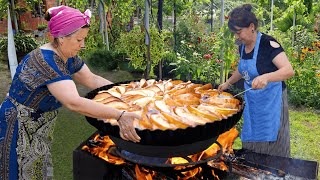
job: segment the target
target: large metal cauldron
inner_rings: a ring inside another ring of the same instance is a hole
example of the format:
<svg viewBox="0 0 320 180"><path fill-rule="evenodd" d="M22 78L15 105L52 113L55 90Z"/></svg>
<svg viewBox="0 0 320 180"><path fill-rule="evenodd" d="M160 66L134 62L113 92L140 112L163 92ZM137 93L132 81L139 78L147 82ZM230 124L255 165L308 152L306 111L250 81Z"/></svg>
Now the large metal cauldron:
<svg viewBox="0 0 320 180"><path fill-rule="evenodd" d="M194 154L202 151L206 149L216 141L219 135L229 130L240 120L243 111L243 107L241 110L232 116L220 121L215 121L211 123L208 123L194 127L189 127L185 129L167 130L142 130L136 129L137 133L141 138L140 143L135 143L123 140L119 134L119 127L111 125L110 123L106 123L101 120L97 120L96 118L86 117L87 121L93 126L97 128L103 135L109 135L110 137L119 148L136 154L155 157L181 157ZM131 81L125 81L101 87L92 91L87 94L86 98L93 99L100 90L107 90L113 87L122 84L127 84ZM199 83L198 81L193 83ZM242 102L242 99L238 99Z"/></svg>

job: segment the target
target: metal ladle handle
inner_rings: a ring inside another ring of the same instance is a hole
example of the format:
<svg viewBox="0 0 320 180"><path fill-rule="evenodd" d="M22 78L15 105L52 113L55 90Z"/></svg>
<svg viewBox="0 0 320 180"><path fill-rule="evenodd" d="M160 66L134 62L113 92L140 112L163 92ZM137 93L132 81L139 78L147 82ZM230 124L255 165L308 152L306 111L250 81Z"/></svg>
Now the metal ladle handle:
<svg viewBox="0 0 320 180"><path fill-rule="evenodd" d="M253 88L249 88L233 96L234 97L235 97L244 93L247 91L251 90Z"/></svg>

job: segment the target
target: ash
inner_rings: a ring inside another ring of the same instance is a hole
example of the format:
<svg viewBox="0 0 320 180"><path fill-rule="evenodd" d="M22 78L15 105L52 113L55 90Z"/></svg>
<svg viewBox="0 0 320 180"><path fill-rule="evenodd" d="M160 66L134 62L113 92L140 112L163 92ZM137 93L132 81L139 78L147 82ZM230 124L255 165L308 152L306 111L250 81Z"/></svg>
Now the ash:
<svg viewBox="0 0 320 180"><path fill-rule="evenodd" d="M298 177L293 175L287 174L283 177L277 177L273 175L260 174L253 178L249 178L255 180L310 180L312 179ZM240 180L242 180L241 177Z"/></svg>

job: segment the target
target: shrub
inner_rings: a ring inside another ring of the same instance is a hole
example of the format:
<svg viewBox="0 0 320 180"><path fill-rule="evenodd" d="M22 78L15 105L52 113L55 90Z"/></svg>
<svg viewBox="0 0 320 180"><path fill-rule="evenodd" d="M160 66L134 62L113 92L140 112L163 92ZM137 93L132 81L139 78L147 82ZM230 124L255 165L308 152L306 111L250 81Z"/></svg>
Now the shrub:
<svg viewBox="0 0 320 180"><path fill-rule="evenodd" d="M116 69L118 67L118 63L116 58L116 54L103 48L99 49L97 49L87 55L86 58L89 64L90 65L98 69L104 70L108 70L108 71Z"/></svg>
<svg viewBox="0 0 320 180"><path fill-rule="evenodd" d="M162 67L162 78L164 79L175 78L176 76L174 72L174 69L178 67L172 64L172 63L177 61L177 56L175 52L169 52L169 51L163 54L165 55L162 58L163 62ZM157 65L154 70L157 77L159 77L159 65Z"/></svg>
<svg viewBox="0 0 320 180"><path fill-rule="evenodd" d="M138 26L136 26L129 32L121 33L120 37L116 44L116 50L124 52L130 57L130 64L136 69L147 69L147 47L145 44L145 31ZM150 27L150 50L151 62L149 72L146 73L153 76L153 69L159 62L162 58L163 54L165 51L165 39L168 33L163 32L160 34L156 28Z"/></svg>
<svg viewBox="0 0 320 180"><path fill-rule="evenodd" d="M24 56L28 53L37 48L39 45L35 38L32 37L32 36L20 31L20 32L14 35L14 39L18 62L20 62L23 57ZM1 54L3 54L7 55L8 41L7 37L5 37L0 39L0 50Z"/></svg>
<svg viewBox="0 0 320 180"><path fill-rule="evenodd" d="M307 107L311 107L316 109L320 109L320 104L319 100L320 94L319 90L320 88L320 68L319 64L320 54L320 44L319 39L315 33L306 29L302 26L296 26L296 37L294 42L294 46L292 46L291 32L284 33L279 31L273 31L272 36L279 40L281 44L284 48L291 64L295 72L295 75L286 81L288 89L288 99L290 104L297 107L303 106Z"/></svg>

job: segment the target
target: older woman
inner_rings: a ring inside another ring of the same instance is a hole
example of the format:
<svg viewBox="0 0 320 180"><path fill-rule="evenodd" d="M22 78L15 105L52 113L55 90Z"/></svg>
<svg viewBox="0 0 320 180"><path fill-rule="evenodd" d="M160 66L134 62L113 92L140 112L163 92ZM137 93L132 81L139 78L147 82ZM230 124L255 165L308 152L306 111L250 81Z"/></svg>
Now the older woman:
<svg viewBox="0 0 320 180"><path fill-rule="evenodd" d="M79 10L64 6L60 6L48 9L46 17L49 29L54 38L54 42L45 44L29 53L21 62L18 66L7 97L1 106L0 113L0 179L4 180L9 179L13 180L20 179L47 179L47 176L52 176L52 164L50 150L52 138L53 126L57 116L57 109L63 105L69 109L84 115L103 119L110 118L114 118L118 120L120 129L120 135L123 139L138 142L141 138L137 135L133 125L133 119L141 117L134 113L126 112L104 106L104 105L79 96L74 81L93 89L112 83L103 78L92 73L83 61L77 55L80 50L86 46L84 42L89 30L91 12L87 9L83 14Z"/></svg>
<svg viewBox="0 0 320 180"><path fill-rule="evenodd" d="M294 75L293 69L281 45L272 37L257 30L258 26L258 21L255 15L251 12L252 6L248 4L238 7L231 11L228 24L230 30L234 33L236 38L243 43L239 46L240 56L240 60L238 68L226 82L220 85L218 89L222 91L242 78L245 80L244 85L245 89L253 88L246 92L244 97L246 104L244 111L244 122L241 135L242 144L244 149L248 149L255 152L286 157L290 157L290 140L288 112L287 93L284 81Z"/></svg>

